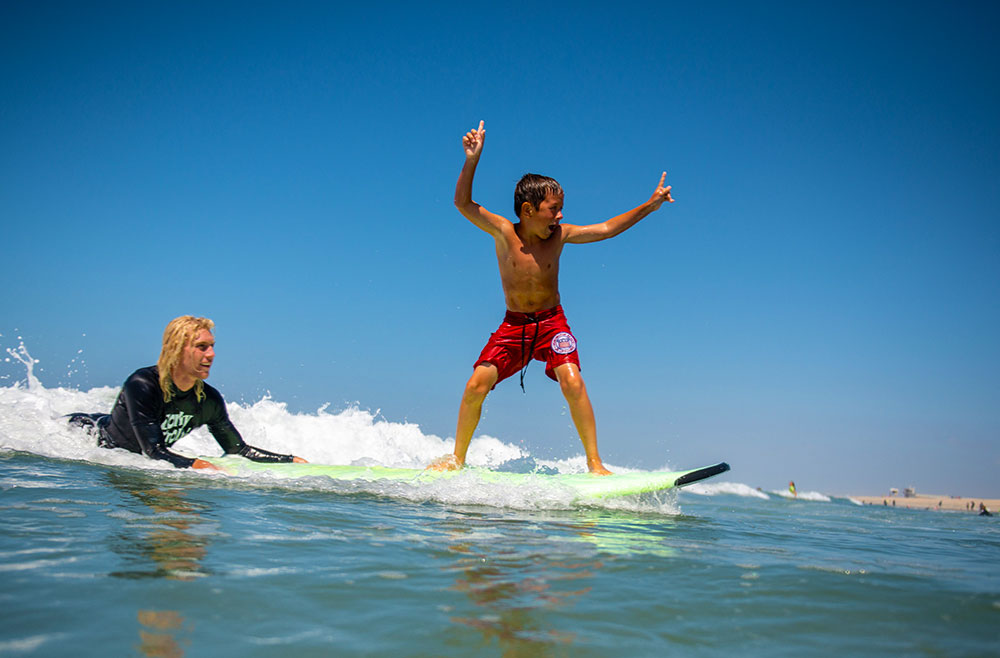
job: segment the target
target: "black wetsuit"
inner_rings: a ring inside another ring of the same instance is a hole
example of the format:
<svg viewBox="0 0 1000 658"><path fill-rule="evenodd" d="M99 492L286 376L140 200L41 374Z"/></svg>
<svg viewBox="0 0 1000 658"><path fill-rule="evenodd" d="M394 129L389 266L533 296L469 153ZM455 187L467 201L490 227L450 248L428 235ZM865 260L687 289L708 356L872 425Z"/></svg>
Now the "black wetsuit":
<svg viewBox="0 0 1000 658"><path fill-rule="evenodd" d="M191 466L195 460L172 452L167 448L199 426L207 425L211 433L227 454L237 454L255 461L266 462L291 462L293 457L256 448L246 444L229 419L222 395L210 385L204 384L205 398L198 402L194 387L186 392L176 392L171 402L164 402L157 366L138 369L125 382L110 414L72 414L69 422L83 426L96 423L99 444L104 447L125 449L155 459L162 459L180 468Z"/></svg>

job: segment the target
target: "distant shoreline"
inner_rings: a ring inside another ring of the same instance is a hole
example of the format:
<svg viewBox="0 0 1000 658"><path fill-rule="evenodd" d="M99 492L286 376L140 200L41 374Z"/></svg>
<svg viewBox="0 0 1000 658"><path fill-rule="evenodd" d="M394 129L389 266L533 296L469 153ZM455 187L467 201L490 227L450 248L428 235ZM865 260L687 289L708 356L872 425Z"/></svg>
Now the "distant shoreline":
<svg viewBox="0 0 1000 658"><path fill-rule="evenodd" d="M922 509L954 511L979 514L980 508L980 503L983 503L991 514L997 514L1000 510L1000 499L993 498L955 497L944 495L936 495L920 494L912 497L906 497L901 495L889 496L849 496L850 499L866 505L873 505L911 509ZM969 504L974 503L974 509L970 509Z"/></svg>

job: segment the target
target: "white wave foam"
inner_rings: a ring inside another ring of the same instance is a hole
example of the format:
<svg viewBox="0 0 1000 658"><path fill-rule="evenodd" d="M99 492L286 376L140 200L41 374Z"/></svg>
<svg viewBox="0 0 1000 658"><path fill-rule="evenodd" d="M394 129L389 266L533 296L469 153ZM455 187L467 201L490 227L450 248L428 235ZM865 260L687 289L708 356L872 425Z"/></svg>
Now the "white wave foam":
<svg viewBox="0 0 1000 658"><path fill-rule="evenodd" d="M370 463L396 467L419 468L452 449L451 440L422 433L416 424L390 422L371 412L354 407L333 414L322 408L313 414L291 414L284 403L265 398L253 404L226 403L231 418L247 442L260 448L295 454L317 463L346 464ZM65 415L75 412L106 412L110 410L118 393L117 388L103 387L82 392L74 389L14 386L0 387L0 450L28 452L44 456L150 469L173 469L169 464L152 461L126 451L100 449L88 434L65 423ZM482 434L474 439L467 459L471 465L493 468L507 461L525 456L522 449ZM199 428L173 446L177 452L190 455L219 455L221 449L205 428Z"/></svg>
<svg viewBox="0 0 1000 658"><path fill-rule="evenodd" d="M702 482L693 484L685 488L684 491L700 495L710 496L714 495L725 494L764 499L766 500L770 498L768 494L759 489L751 487L745 484L730 482Z"/></svg>
<svg viewBox="0 0 1000 658"><path fill-rule="evenodd" d="M22 638L0 641L0 653L10 653L14 652L21 653L29 653L34 651L47 642L64 637L65 633L49 633L51 634L36 635Z"/></svg>
<svg viewBox="0 0 1000 658"><path fill-rule="evenodd" d="M818 492L798 492L796 495L787 490L777 490L770 493L788 499L800 500L814 502L829 502L832 500L830 497Z"/></svg>
<svg viewBox="0 0 1000 658"><path fill-rule="evenodd" d="M312 413L290 413L285 404L267 397L251 404L226 403L233 422L249 444L268 450L299 455L314 463L422 468L434 459L451 451L453 439L423 433L416 424L390 421L373 412L353 407L332 414L325 406ZM125 451L99 448L89 434L66 423L65 415L75 412L108 412L117 398L118 388L102 387L87 391L19 384L0 388L0 451L19 451L49 457L169 473L171 477L202 477L214 474L179 472L165 462L153 460ZM346 493L367 493L419 501L432 501L473 506L479 504L520 509L566 509L574 504L571 492L540 479L538 486L519 486L485 483L475 478L462 476L444 481L414 484L381 482L331 485ZM586 461L582 453L567 459L535 462L522 448L483 434L472 440L467 460L470 465L493 469L518 459L562 473L586 472ZM199 428L173 446L174 451L191 456L221 454L221 449L205 428ZM678 513L673 501L626 500L613 503L615 507L670 514ZM2 486L48 485L43 478L28 477ZM261 472L245 480L274 486L276 480ZM312 482L289 485L283 481L280 486L332 487L329 482ZM630 469L608 465L613 470L627 473Z"/></svg>

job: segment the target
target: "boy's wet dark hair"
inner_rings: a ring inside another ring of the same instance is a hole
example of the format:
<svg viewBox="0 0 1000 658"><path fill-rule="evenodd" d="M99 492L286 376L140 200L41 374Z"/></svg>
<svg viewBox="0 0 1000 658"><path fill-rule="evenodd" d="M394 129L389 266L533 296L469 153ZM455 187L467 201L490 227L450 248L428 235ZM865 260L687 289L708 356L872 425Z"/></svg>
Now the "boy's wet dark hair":
<svg viewBox="0 0 1000 658"><path fill-rule="evenodd" d="M553 178L536 174L529 173L522 176L515 188L514 200L515 214L520 220L520 214L523 203L528 201L536 210L549 193L562 196L565 194L559 183Z"/></svg>

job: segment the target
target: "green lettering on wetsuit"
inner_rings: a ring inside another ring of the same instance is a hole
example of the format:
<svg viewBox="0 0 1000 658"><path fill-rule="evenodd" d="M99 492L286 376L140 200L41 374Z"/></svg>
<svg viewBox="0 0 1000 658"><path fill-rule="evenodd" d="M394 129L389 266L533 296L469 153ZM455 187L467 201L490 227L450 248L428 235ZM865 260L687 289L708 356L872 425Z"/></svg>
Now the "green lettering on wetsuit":
<svg viewBox="0 0 1000 658"><path fill-rule="evenodd" d="M176 442L188 434L191 430L187 427L193 415L181 412L166 414L165 418L160 427L163 432L165 444L169 446Z"/></svg>

